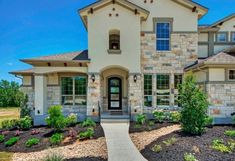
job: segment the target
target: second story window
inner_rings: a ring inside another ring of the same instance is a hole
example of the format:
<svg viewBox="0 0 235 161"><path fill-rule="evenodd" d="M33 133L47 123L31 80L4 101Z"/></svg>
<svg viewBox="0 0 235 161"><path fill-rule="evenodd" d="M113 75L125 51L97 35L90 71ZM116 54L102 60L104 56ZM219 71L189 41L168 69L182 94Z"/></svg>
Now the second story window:
<svg viewBox="0 0 235 161"><path fill-rule="evenodd" d="M156 23L156 42L157 40L156 45L156 50L159 51L169 51L170 49L170 23L166 22L159 22L161 23Z"/></svg>
<svg viewBox="0 0 235 161"><path fill-rule="evenodd" d="M226 42L227 40L227 34L225 33L218 33L216 36L216 41L219 42Z"/></svg>
<svg viewBox="0 0 235 161"><path fill-rule="evenodd" d="M120 31L118 30L111 30L109 33L109 50L120 50Z"/></svg>

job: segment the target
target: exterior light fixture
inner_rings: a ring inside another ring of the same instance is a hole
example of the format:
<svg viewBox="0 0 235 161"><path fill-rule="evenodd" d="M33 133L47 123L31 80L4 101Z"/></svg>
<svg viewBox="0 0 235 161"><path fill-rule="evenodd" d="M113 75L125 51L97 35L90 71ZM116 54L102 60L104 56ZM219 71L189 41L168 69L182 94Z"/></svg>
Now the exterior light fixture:
<svg viewBox="0 0 235 161"><path fill-rule="evenodd" d="M92 74L91 79L94 83L95 81L95 76L96 75Z"/></svg>
<svg viewBox="0 0 235 161"><path fill-rule="evenodd" d="M137 75L133 75L135 76L133 77L135 84L137 81Z"/></svg>
<svg viewBox="0 0 235 161"><path fill-rule="evenodd" d="M95 108L93 106L92 112L94 113L95 112Z"/></svg>
<svg viewBox="0 0 235 161"><path fill-rule="evenodd" d="M37 113L40 114L40 110L38 110Z"/></svg>
<svg viewBox="0 0 235 161"><path fill-rule="evenodd" d="M137 113L137 109L135 107L134 112Z"/></svg>

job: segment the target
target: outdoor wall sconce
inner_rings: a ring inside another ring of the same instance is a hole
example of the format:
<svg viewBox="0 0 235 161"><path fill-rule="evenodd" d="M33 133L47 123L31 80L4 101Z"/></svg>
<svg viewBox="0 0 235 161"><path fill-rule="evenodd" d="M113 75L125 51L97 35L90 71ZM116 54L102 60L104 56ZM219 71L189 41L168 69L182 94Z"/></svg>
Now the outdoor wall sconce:
<svg viewBox="0 0 235 161"><path fill-rule="evenodd" d="M38 110L37 113L40 114L40 110Z"/></svg>
<svg viewBox="0 0 235 161"><path fill-rule="evenodd" d="M134 109L134 112L137 113L137 109Z"/></svg>
<svg viewBox="0 0 235 161"><path fill-rule="evenodd" d="M91 79L93 82L94 84L95 80L95 76L96 75L92 74Z"/></svg>
<svg viewBox="0 0 235 161"><path fill-rule="evenodd" d="M135 84L137 81L137 75L133 75L135 76L133 77Z"/></svg>
<svg viewBox="0 0 235 161"><path fill-rule="evenodd" d="M93 114L95 112L95 108L93 108L92 111Z"/></svg>

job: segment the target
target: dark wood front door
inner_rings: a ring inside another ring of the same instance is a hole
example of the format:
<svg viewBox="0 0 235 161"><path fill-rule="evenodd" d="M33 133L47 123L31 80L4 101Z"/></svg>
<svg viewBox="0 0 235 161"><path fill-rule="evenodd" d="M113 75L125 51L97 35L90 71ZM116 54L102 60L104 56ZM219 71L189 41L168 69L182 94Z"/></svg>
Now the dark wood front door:
<svg viewBox="0 0 235 161"><path fill-rule="evenodd" d="M108 79L108 109L111 110L121 110L122 108L122 80L120 78L116 77L112 77Z"/></svg>

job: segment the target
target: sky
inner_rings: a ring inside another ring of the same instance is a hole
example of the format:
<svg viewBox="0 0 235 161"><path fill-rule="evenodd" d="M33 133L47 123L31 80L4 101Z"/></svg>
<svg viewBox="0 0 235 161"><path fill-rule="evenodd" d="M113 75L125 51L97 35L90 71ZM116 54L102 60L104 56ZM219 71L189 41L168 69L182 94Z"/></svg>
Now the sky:
<svg viewBox="0 0 235 161"><path fill-rule="evenodd" d="M16 70L27 69L32 67L19 61L19 59L29 58L60 53L75 51L79 51L87 48L87 32L85 29L80 17L77 13L77 10L91 3L95 2L95 0L0 0L0 80L5 79L11 81L15 81L19 82L20 80L7 73ZM203 5L209 9L209 13L199 21L199 24L210 24L218 20L235 12L235 0L194 0L194 1Z"/></svg>

